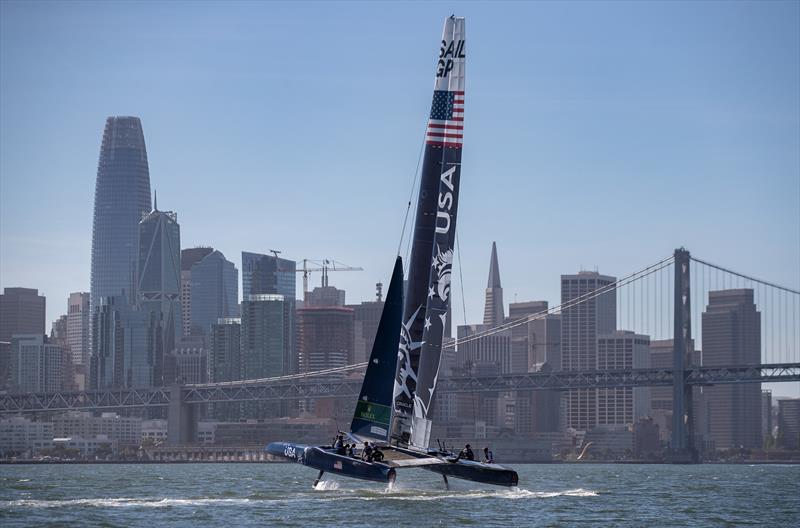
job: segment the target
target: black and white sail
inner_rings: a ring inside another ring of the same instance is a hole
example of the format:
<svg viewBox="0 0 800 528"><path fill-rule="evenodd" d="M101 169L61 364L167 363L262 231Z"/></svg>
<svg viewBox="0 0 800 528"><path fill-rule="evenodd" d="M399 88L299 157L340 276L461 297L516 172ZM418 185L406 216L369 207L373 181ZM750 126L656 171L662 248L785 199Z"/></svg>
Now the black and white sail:
<svg viewBox="0 0 800 528"><path fill-rule="evenodd" d="M426 447L430 432L430 409L438 375L444 321L449 301L450 281L463 138L464 106L465 44L464 18L450 17L445 22L437 65L433 99L427 129L419 196L416 214L412 250L408 270L408 285L398 352L394 391L394 415L393 434L417 446Z"/></svg>
<svg viewBox="0 0 800 528"><path fill-rule="evenodd" d="M392 384L388 382L394 376L396 368L396 352L399 341L399 329L401 325L403 305L403 269L401 257L397 256L393 272L362 386L355 410L350 432L359 438L385 441L389 440L393 393Z"/></svg>

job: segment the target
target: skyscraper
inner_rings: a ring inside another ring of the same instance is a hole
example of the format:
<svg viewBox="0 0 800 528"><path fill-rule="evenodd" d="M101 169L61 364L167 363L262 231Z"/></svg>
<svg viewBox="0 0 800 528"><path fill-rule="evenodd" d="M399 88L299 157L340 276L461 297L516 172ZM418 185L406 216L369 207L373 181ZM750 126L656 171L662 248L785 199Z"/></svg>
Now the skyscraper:
<svg viewBox="0 0 800 528"><path fill-rule="evenodd" d="M12 353L11 346L11 339L14 334L45 335L45 309L46 301L44 296L40 296L37 289L12 287L14 288L5 288L0 297L0 390L7 388L11 382Z"/></svg>
<svg viewBox="0 0 800 528"><path fill-rule="evenodd" d="M602 370L625 370L650 367L649 336L636 334L634 332L621 330L597 337L597 369ZM650 387L622 387L597 389L597 425L632 425L638 418L650 415Z"/></svg>
<svg viewBox="0 0 800 528"><path fill-rule="evenodd" d="M57 392L63 389L63 348L58 344L50 343L46 337L40 334L32 335L16 334L12 339L12 390L23 393L34 392Z"/></svg>
<svg viewBox="0 0 800 528"><path fill-rule="evenodd" d="M141 122L138 117L109 117L106 121L99 158L95 188L91 266L91 307L97 306L101 297L125 295L131 302L135 301L135 291L139 237L139 223L143 215L151 212L151 199L148 162Z"/></svg>
<svg viewBox="0 0 800 528"><path fill-rule="evenodd" d="M754 303L752 289L733 289L709 292L709 303L702 315L702 354L704 366L750 365L761 363L761 316ZM753 448L762 446L761 427L761 385L756 383L737 385L719 385L703 389L707 410L707 433L717 448L740 447Z"/></svg>
<svg viewBox="0 0 800 528"><path fill-rule="evenodd" d="M249 295L242 303L242 319L241 354L244 379L253 379L280 376L288 373L288 359L285 354L284 341L284 323L285 301L283 296L274 294L261 294L259 295Z"/></svg>
<svg viewBox="0 0 800 528"><path fill-rule="evenodd" d="M200 261L206 256L215 250L210 247L197 247L181 250L181 303L182 325L182 335L191 335L191 269L194 264Z"/></svg>
<svg viewBox="0 0 800 528"><path fill-rule="evenodd" d="M345 366L352 362L352 355L354 335L354 310L341 306L308 306L297 310L298 315L299 355L299 368L301 372L307 372Z"/></svg>
<svg viewBox="0 0 800 528"><path fill-rule="evenodd" d="M562 370L593 370L597 368L597 336L614 332L616 328L616 290L608 287L616 281L615 277L601 275L596 272L581 271L576 275L561 275L561 304L586 296L586 300L561 310L561 360ZM569 391L565 394L566 402L566 426L579 430L586 430L597 426L597 394L595 389ZM589 294L601 288L607 288L603 294L593 298Z"/></svg>
<svg viewBox="0 0 800 528"><path fill-rule="evenodd" d="M90 366L90 386L97 389L118 388L142 388L157 385L163 385L163 356L158 357L163 329L158 313L144 310L132 304L123 296L101 297L101 304L94 307L92 318L92 354Z"/></svg>
<svg viewBox="0 0 800 528"><path fill-rule="evenodd" d="M489 276L485 296L484 326L494 327L503 323L504 319L504 315L503 292L500 280L496 243L493 241L490 263Z"/></svg>
<svg viewBox="0 0 800 528"><path fill-rule="evenodd" d="M91 328L90 297L89 292L74 292L69 295L68 302L67 325L67 345L72 358L74 377L78 390L88 389L87 377L91 354L90 345Z"/></svg>
<svg viewBox="0 0 800 528"><path fill-rule="evenodd" d="M160 328L156 338L156 348L153 360L154 367L153 382L160 385L163 381L164 367L164 356L174 350L182 334L182 325L180 295L180 229L175 212L159 211L154 203L154 210L142 218L139 226L140 230L138 264L137 299L138 305L142 311L154 314L154 319Z"/></svg>
<svg viewBox="0 0 800 528"><path fill-rule="evenodd" d="M12 287L6 288L0 296L0 341L10 341L13 334L28 334L45 335L45 314L46 300L43 295L39 295L37 289L27 288Z"/></svg>
<svg viewBox="0 0 800 528"><path fill-rule="evenodd" d="M238 271L233 263L227 260L222 253L212 248L192 248L181 251L181 303L183 319L183 335L209 336L211 329L211 325L221 318L239 317L238 292Z"/></svg>
<svg viewBox="0 0 800 528"><path fill-rule="evenodd" d="M298 355L296 343L297 328L296 315L296 262L275 256L248 252L242 252L242 296L243 302L250 295L282 295L284 305L284 325L283 336L284 356L287 360L286 367L288 373L298 372Z"/></svg>

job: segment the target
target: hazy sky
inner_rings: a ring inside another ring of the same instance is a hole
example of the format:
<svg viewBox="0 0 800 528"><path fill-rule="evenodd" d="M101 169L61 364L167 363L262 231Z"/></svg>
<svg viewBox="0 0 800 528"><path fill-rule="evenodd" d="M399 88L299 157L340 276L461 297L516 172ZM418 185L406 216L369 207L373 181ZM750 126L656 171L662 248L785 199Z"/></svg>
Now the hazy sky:
<svg viewBox="0 0 800 528"><path fill-rule="evenodd" d="M458 226L468 322L480 322L492 240L496 240L506 301L546 299L557 305L560 274L591 268L618 277L658 260L683 245L698 257L795 288L800 287L800 2L541 3L241 3L3 2L0 14L0 285L36 287L47 296L48 323L65 311L68 292L89 289L93 192L103 124L108 115L135 115L142 118L152 181L161 208L178 211L183 247L211 244L239 266L241 250L281 249L287 258L330 258L366 268L364 272L332 274L330 283L346 289L349 302L371 299L376 281L389 279L425 127L443 18L452 13L467 17L466 127ZM455 322L465 320L456 298Z"/></svg>

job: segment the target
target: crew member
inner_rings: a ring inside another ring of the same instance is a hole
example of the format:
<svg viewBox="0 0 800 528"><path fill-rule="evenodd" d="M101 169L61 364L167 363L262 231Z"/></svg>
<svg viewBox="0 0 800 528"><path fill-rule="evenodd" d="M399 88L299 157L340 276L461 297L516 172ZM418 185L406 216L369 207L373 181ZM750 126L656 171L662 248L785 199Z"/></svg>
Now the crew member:
<svg viewBox="0 0 800 528"><path fill-rule="evenodd" d="M378 462L382 462L384 459L384 455L382 451L377 447L379 446L375 446L372 453L372 461Z"/></svg>
<svg viewBox="0 0 800 528"><path fill-rule="evenodd" d="M458 456L458 459L464 459L472 461L474 461L474 453L471 448L470 444L466 444L464 449L462 449Z"/></svg>
<svg viewBox="0 0 800 528"><path fill-rule="evenodd" d="M493 455L492 451L490 451L488 446L484 448L484 458L486 463L493 463Z"/></svg>
<svg viewBox="0 0 800 528"><path fill-rule="evenodd" d="M365 441L364 444L361 455L362 460L364 460L368 462L372 462L373 450L368 441Z"/></svg>

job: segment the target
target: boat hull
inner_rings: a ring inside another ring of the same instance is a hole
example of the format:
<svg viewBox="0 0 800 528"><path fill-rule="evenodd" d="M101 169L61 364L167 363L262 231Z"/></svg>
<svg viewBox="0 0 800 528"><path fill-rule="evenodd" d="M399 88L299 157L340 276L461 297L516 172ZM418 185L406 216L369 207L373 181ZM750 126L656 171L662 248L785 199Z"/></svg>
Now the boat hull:
<svg viewBox="0 0 800 528"><path fill-rule="evenodd" d="M384 483L394 482L396 475L395 469L385 464L374 462L368 462L337 454L330 448L282 442L269 443L265 450L271 455L284 457L320 471L328 472L352 478Z"/></svg>
<svg viewBox="0 0 800 528"><path fill-rule="evenodd" d="M490 464L472 461L462 460L452 462L448 461L442 464L423 466L423 469L437 473L446 476L487 484L512 487L518 485L518 474L512 469L496 464Z"/></svg>

